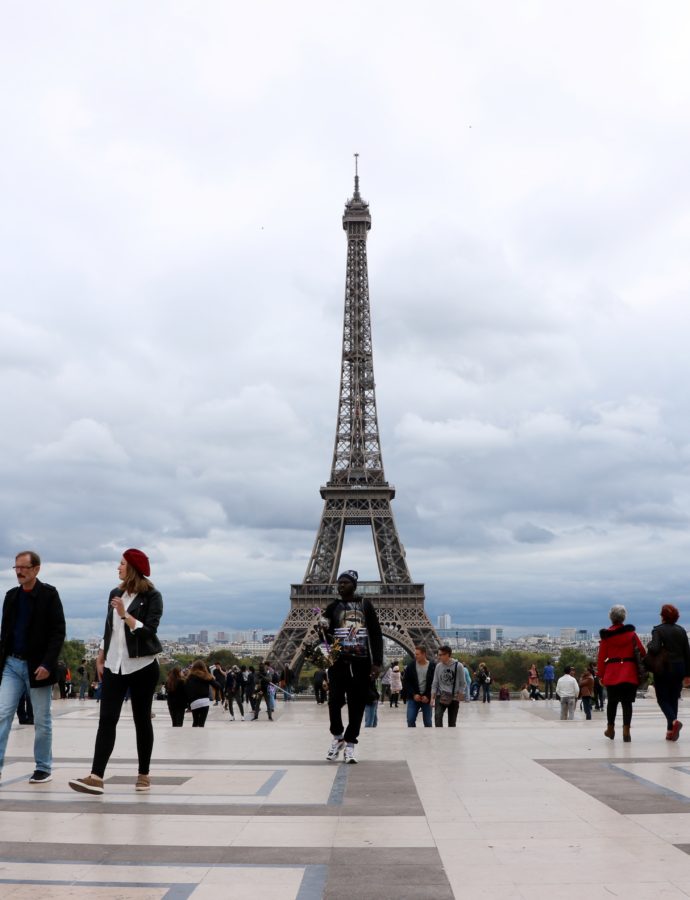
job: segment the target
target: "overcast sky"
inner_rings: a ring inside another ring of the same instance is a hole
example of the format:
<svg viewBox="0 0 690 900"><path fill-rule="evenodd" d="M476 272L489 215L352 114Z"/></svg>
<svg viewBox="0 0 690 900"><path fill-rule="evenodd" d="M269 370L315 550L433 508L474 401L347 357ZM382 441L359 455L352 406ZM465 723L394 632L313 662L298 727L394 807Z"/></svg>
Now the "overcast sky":
<svg viewBox="0 0 690 900"><path fill-rule="evenodd" d="M676 601L690 624L688 576L690 507L689 287L690 281L690 11L686 3L412 2L64 2L6 5L0 41L1 182L0 257L1 550L9 589L14 552L32 546L46 559L41 575L61 591L72 638L98 634L123 548L144 548L166 605L162 633L279 626L289 608L289 584L302 581L322 510L318 488L330 475L339 380L346 246L340 218L352 188L353 152L360 152L361 188L374 220L368 244L377 397L385 471L398 493L393 506L413 579L425 583L430 617L449 611L457 623L493 623L533 628L604 626L609 604L623 601L640 629L656 621L660 601ZM343 565L376 579L372 539L361 532L348 536Z"/></svg>

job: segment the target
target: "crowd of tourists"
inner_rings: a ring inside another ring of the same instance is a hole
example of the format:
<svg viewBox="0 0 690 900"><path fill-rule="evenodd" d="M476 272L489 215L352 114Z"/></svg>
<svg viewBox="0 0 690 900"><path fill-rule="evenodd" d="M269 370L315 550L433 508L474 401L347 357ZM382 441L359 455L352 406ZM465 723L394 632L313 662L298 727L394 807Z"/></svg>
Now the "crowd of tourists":
<svg viewBox="0 0 690 900"><path fill-rule="evenodd" d="M259 664L257 669L252 665L231 666L226 669L219 663L208 665L200 658L182 670L178 665L172 668L158 697L166 700L173 726L182 727L186 711L192 712L192 726L204 727L210 706L220 706L229 713L229 721L236 721L235 706L241 721L245 721L245 708L252 720L258 720L263 702L269 719L273 720L277 692L281 692L287 701L291 696L291 680L289 671L278 672L268 661Z"/></svg>
<svg viewBox="0 0 690 900"><path fill-rule="evenodd" d="M379 704L406 705L407 726L416 727L420 712L424 727L456 727L461 701L491 701L492 675L484 661L472 673L444 644L432 660L423 645L416 646L414 657L403 669L397 661L383 674L383 634L373 602L357 594L358 572L346 569L337 579L337 597L320 613L319 630L332 653L327 670L321 668L314 677L315 702L328 705L331 740L326 753L327 760L357 764L356 748L363 720L366 728L377 726ZM150 560L140 549L125 550L118 566L119 584L109 592L103 636L96 660L100 706L90 774L68 781L74 791L97 795L104 793L104 774L115 746L118 722L125 699L129 699L135 728L138 764L135 791L150 791L150 765L154 741L152 703L160 678L158 657L162 649L157 633L163 610L163 598L150 579ZM623 741L630 742L633 707L639 690L652 672L656 699L665 720L667 741L677 741L683 726L678 717L678 703L684 680L690 676L690 647L686 631L678 623L679 609L664 603L647 648L642 644L622 605L610 608L610 626L601 630L598 658L579 674L569 665L556 682L554 665L549 661L541 675L532 664L520 695L529 701L558 699L563 719L573 719L578 698L589 721L592 709L606 709L606 738L615 739L617 712L621 709ZM28 782L36 784L52 781L52 686L71 682L59 657L65 637L65 616L57 589L38 580L42 560L35 551L23 551L16 555L14 569L18 584L5 595L0 632L0 776L15 711L33 723L35 769ZM267 661L255 667L211 665L200 659L184 669L175 666L169 673L161 696L166 698L173 727L180 727L188 710L194 727L203 728L212 704L227 710L230 719L259 718L262 704L272 722L277 692L291 699L294 677L288 668L279 672ZM89 685L85 659L77 670L82 700ZM498 699L510 699L504 686ZM342 718L347 707L347 725Z"/></svg>

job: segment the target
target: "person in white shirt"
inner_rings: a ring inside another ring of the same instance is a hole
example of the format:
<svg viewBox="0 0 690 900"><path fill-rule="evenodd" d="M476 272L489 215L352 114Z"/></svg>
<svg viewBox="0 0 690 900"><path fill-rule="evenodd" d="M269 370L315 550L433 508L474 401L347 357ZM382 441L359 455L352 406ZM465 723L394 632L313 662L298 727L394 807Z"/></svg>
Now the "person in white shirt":
<svg viewBox="0 0 690 900"><path fill-rule="evenodd" d="M560 720L574 719L574 714L577 697L579 696L579 684L577 680L574 676L574 670L569 666L564 667L564 674L558 681L556 685L556 692L560 699L561 707Z"/></svg>
<svg viewBox="0 0 690 900"><path fill-rule="evenodd" d="M122 583L110 593L104 636L96 661L97 674L102 681L99 723L90 776L68 781L74 791L91 794L104 794L103 776L115 743L117 725L125 697L129 690L135 727L139 767L135 790L141 792L150 790L149 769L153 746L153 729L151 721L151 711L154 692L159 680L159 666L156 655L163 650L156 633L163 610L162 596L149 579L150 567L148 557L140 549L125 550L117 571Z"/></svg>

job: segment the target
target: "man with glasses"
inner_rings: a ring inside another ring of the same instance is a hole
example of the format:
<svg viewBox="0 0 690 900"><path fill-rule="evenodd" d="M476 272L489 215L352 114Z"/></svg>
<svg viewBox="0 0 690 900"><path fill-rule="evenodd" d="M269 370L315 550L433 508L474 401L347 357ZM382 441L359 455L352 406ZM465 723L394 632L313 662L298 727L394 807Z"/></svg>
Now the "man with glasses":
<svg viewBox="0 0 690 900"><path fill-rule="evenodd" d="M23 551L16 556L14 569L19 585L7 592L3 605L0 629L0 670L2 677L0 684L0 774L4 763L5 753L13 717L20 698L25 691L29 691L34 711L35 738L34 743L35 771L29 780L32 785L52 781L52 749L51 686L57 681L57 662L65 637L65 619L59 595L55 588L38 580L41 561L34 551Z"/></svg>

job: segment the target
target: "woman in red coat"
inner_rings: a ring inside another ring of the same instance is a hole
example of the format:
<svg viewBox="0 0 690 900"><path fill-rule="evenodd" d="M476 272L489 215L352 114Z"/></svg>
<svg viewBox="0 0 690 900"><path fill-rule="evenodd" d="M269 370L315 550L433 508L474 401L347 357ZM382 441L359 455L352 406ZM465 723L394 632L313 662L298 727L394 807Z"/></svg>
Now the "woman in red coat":
<svg viewBox="0 0 690 900"><path fill-rule="evenodd" d="M600 679L607 689L607 728L604 735L613 740L615 735L615 720L619 702L623 715L623 742L631 742L630 728L632 716L632 705L635 700L639 680L634 648L638 649L642 658L646 652L636 633L634 625L624 625L628 611L621 605L614 605L609 612L611 627L600 631L600 641L597 668Z"/></svg>

